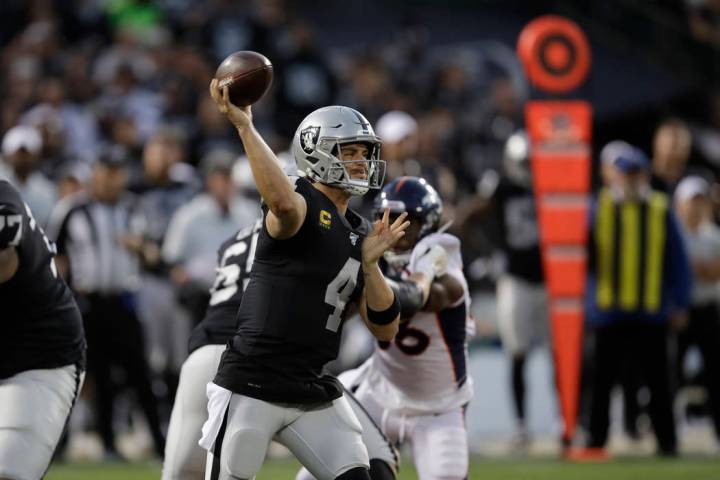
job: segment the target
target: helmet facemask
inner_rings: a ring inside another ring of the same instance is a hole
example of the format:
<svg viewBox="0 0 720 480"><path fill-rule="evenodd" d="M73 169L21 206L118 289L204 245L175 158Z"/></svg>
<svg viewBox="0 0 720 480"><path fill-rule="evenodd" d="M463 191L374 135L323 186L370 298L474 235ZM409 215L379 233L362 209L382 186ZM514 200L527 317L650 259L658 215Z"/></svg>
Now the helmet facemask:
<svg viewBox="0 0 720 480"><path fill-rule="evenodd" d="M376 189L381 187L385 174L385 161L378 159L380 148L379 142L366 142L346 141L341 144L336 138L334 147L329 154L332 158L325 178L320 181L329 185L336 186L346 191L352 195L364 195L370 189ZM361 143L366 145L369 152L369 159L340 160L341 145ZM366 178L353 178L349 166L365 163Z"/></svg>

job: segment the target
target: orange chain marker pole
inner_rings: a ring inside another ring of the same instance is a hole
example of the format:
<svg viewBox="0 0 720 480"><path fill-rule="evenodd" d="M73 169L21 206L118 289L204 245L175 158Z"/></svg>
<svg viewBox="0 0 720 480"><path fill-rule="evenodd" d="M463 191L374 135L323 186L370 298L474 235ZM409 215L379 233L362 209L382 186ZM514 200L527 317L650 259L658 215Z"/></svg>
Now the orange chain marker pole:
<svg viewBox="0 0 720 480"><path fill-rule="evenodd" d="M589 45L585 35L578 25L562 16L546 15L533 20L523 29L518 40L517 51L526 71L529 82L538 95L525 106L526 123L531 146L531 162L545 276L548 293L553 352L560 410L564 421L562 436L564 445L568 447L575 432L579 399L586 265L587 212L589 200L591 157L592 108L589 103L568 95L584 83L590 69L591 57Z"/></svg>

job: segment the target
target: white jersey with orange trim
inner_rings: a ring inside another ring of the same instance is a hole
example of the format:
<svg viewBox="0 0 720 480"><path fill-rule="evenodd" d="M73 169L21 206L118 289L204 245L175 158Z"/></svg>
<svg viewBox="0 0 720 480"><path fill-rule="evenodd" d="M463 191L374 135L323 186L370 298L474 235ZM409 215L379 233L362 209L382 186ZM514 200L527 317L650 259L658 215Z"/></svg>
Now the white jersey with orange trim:
<svg viewBox="0 0 720 480"><path fill-rule="evenodd" d="M444 412L466 405L472 397L473 389L468 370L468 338L474 335L474 322L469 314L470 300L467 283L463 274L459 238L446 233L432 233L418 242L413 250L405 275L410 275L418 258L434 245L441 245L448 253L448 265L447 274L452 275L462 284L465 292L463 297L453 305L439 312L419 312L408 321L402 323L398 333L392 342L382 342L367 363L365 379L381 404L388 410L397 410L405 414L412 415Z"/></svg>

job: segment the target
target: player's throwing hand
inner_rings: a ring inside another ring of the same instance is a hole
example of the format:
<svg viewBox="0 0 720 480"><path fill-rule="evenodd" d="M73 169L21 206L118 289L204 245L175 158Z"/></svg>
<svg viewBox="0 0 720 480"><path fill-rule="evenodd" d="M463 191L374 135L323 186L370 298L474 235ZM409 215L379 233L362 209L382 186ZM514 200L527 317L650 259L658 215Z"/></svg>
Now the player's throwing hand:
<svg viewBox="0 0 720 480"><path fill-rule="evenodd" d="M363 242L362 249L362 259L364 265L371 265L377 262L384 252L393 247L398 240L403 236L410 222L405 220L407 213L402 213L390 226L389 221L389 209L386 209L381 220L377 220L373 225L373 229Z"/></svg>
<svg viewBox="0 0 720 480"><path fill-rule="evenodd" d="M241 129L252 125L252 114L250 105L241 108L233 104L229 99L229 94L228 87L218 88L218 79L213 79L210 84L209 90L212 98L221 113L225 114L236 129Z"/></svg>

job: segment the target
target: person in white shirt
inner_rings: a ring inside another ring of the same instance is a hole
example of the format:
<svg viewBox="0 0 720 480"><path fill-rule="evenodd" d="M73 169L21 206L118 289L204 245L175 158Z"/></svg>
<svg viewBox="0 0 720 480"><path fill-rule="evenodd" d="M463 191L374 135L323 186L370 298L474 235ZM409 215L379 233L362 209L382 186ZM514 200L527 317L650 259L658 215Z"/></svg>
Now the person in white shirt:
<svg viewBox="0 0 720 480"><path fill-rule="evenodd" d="M36 219L41 226L46 227L51 212L57 200L57 187L43 173L38 170L42 151L42 138L38 130L29 126L19 125L9 129L3 138L2 145L3 160L0 164L0 178L4 178L19 190L22 197L34 213Z"/></svg>
<svg viewBox="0 0 720 480"><path fill-rule="evenodd" d="M171 268L171 279L181 290L181 295L188 294L187 303L193 311L196 302L199 306L198 312L190 312L198 319L202 317L207 302L206 293L213 284L215 277L214 268L217 250L223 241L240 228L252 225L260 215L260 206L256 200L238 194L232 178L232 169L235 162L235 156L229 152L218 150L208 154L201 163L201 169L205 178L206 191L196 196L188 203L178 209L170 221L162 246L162 258ZM202 298L195 298L193 292L201 292Z"/></svg>
<svg viewBox="0 0 720 480"><path fill-rule="evenodd" d="M691 346L696 345L702 354L703 368L702 382L707 390L710 410L715 430L716 437L720 442L720 315L718 309L718 286L720 282L720 228L712 222L709 194L710 188L708 182L701 177L692 175L681 179L674 194L675 206L683 231L694 275L691 296L691 305L687 327L678 334L678 369L680 385L684 387L688 382L683 368L685 356Z"/></svg>

